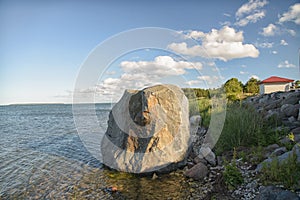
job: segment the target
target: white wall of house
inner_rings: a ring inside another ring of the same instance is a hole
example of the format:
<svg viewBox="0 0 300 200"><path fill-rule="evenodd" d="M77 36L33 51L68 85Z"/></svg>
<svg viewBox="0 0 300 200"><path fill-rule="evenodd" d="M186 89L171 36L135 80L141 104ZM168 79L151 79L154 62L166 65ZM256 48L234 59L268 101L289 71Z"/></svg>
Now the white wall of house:
<svg viewBox="0 0 300 200"><path fill-rule="evenodd" d="M279 91L289 91L290 88L290 84L288 83L262 83L264 84L260 84L260 94L266 94Z"/></svg>

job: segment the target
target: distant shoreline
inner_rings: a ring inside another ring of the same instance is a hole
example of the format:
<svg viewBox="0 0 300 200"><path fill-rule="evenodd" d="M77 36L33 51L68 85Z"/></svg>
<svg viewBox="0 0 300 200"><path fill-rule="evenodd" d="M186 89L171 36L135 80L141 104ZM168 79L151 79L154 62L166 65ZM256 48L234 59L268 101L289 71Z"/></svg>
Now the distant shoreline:
<svg viewBox="0 0 300 200"><path fill-rule="evenodd" d="M81 105L97 104L113 104L113 105L116 103L111 103L103 102L105 103L98 102L96 103L21 103L5 104L0 104L0 106L31 106L46 105L74 105L72 104Z"/></svg>

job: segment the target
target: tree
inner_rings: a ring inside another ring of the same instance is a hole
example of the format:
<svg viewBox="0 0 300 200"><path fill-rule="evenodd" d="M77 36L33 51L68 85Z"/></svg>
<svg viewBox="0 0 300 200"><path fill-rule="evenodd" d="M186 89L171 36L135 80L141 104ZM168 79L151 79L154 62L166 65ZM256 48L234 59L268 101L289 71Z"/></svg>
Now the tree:
<svg viewBox="0 0 300 200"><path fill-rule="evenodd" d="M239 94L243 92L243 84L236 78L232 78L228 80L224 85L225 92L228 94Z"/></svg>
<svg viewBox="0 0 300 200"><path fill-rule="evenodd" d="M295 88L300 88L300 80L296 80L298 81L295 81L294 86L295 84Z"/></svg>
<svg viewBox="0 0 300 200"><path fill-rule="evenodd" d="M245 85L245 92L248 93L256 94L259 93L259 87L258 82L259 82L258 80L254 78L250 78Z"/></svg>

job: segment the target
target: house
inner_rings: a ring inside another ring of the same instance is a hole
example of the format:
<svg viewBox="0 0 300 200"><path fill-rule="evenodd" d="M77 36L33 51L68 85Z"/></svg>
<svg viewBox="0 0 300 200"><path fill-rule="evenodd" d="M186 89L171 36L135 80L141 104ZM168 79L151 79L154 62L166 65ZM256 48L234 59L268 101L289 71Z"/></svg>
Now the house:
<svg viewBox="0 0 300 200"><path fill-rule="evenodd" d="M260 94L266 94L274 92L283 91L289 91L290 89L290 83L294 82L294 80L280 77L274 76L272 76L264 80L259 83Z"/></svg>

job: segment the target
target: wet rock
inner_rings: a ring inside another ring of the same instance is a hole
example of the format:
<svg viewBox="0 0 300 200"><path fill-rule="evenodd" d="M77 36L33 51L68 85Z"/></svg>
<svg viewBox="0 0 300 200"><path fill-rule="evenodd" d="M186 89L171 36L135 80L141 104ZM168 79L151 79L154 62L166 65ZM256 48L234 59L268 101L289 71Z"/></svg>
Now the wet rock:
<svg viewBox="0 0 300 200"><path fill-rule="evenodd" d="M197 164L193 167L185 172L185 176L186 176L195 180L200 180L207 176L208 172L208 170L207 166L200 162L200 163Z"/></svg>
<svg viewBox="0 0 300 200"><path fill-rule="evenodd" d="M259 193L256 197L255 200L298 200L300 199L296 194L286 190L284 190L280 188L274 186L270 186L264 187L265 186L261 187Z"/></svg>
<svg viewBox="0 0 300 200"><path fill-rule="evenodd" d="M140 91L126 90L119 102L115 105L110 113L107 130L101 144L101 150L104 164L109 167L122 171L134 173L144 173L153 171L168 172L185 165L190 139L188 101L182 90L178 87L173 85L158 85L152 87L146 88Z"/></svg>

